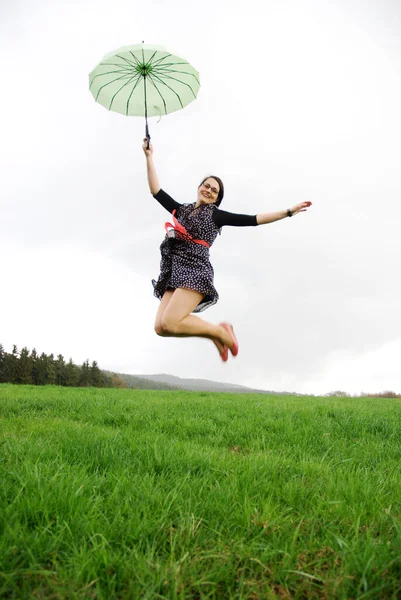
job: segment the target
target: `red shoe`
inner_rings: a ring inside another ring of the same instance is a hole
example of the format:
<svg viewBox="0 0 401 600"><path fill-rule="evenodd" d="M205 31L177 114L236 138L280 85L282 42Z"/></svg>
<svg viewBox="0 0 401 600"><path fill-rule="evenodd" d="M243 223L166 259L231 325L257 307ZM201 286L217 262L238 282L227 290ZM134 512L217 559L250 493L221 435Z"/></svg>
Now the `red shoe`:
<svg viewBox="0 0 401 600"><path fill-rule="evenodd" d="M232 325L224 322L219 324L229 333L232 338L233 344L232 348L230 350L233 356L237 356L238 354L239 349L238 342L234 333Z"/></svg>
<svg viewBox="0 0 401 600"><path fill-rule="evenodd" d="M227 362L228 358L228 347L226 346L224 346L224 349L222 353L220 353L221 358L223 362Z"/></svg>

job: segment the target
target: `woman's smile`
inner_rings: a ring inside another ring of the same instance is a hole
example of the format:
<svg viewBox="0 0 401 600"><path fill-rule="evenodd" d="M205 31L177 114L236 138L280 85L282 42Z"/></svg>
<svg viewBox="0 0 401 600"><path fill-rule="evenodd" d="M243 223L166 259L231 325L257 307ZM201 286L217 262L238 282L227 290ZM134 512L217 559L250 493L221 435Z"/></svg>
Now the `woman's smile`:
<svg viewBox="0 0 401 600"><path fill-rule="evenodd" d="M218 197L219 193L219 187L218 182L213 179L214 178L210 178L203 182L199 188L197 205L215 203Z"/></svg>

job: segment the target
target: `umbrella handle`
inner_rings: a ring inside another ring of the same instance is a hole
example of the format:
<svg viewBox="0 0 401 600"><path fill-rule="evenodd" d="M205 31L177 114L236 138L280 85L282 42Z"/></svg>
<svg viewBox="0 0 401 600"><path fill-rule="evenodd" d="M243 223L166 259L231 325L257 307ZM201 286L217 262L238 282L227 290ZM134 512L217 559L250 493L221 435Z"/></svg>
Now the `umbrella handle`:
<svg viewBox="0 0 401 600"><path fill-rule="evenodd" d="M150 137L148 125L147 119L146 117L146 122L145 133L147 141L147 149L149 149L149 148L151 137Z"/></svg>

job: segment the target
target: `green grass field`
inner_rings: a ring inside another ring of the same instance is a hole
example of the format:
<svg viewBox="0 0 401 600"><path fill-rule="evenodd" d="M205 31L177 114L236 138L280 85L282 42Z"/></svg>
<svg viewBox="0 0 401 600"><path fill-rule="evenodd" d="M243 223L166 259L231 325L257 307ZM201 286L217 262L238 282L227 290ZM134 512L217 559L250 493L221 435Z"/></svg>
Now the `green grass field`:
<svg viewBox="0 0 401 600"><path fill-rule="evenodd" d="M352 599L401 599L401 400L326 398L98 389L85 389L0 385L0 598L192 599Z"/></svg>

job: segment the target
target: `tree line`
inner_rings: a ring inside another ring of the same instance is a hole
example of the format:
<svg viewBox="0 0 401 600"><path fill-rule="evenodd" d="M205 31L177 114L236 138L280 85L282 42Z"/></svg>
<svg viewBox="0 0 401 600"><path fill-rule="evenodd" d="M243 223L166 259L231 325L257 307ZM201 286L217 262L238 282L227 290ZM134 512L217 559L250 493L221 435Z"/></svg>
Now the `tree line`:
<svg viewBox="0 0 401 600"><path fill-rule="evenodd" d="M38 354L35 348L31 352L25 346L20 352L15 344L10 354L6 352L0 343L0 383L6 383L40 385L55 385L71 387L127 387L126 383L116 374L107 374L100 369L96 361L90 363L88 359L80 366L75 364L71 358L67 363L61 353L56 357L52 354L48 355L44 353Z"/></svg>

